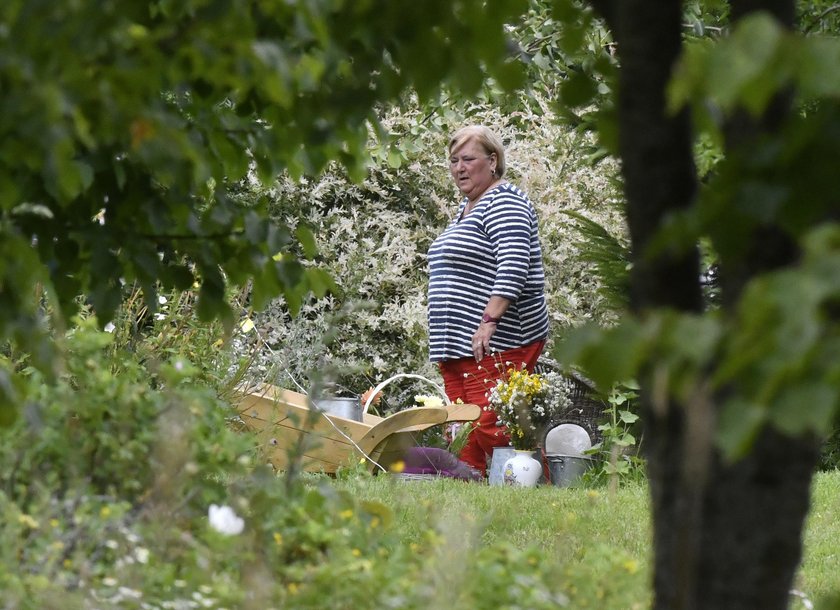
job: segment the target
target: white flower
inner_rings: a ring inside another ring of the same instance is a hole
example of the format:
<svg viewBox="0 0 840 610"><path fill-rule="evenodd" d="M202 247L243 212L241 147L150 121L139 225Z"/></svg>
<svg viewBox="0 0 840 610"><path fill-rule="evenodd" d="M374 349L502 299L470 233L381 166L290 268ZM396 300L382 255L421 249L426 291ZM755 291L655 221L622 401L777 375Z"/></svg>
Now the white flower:
<svg viewBox="0 0 840 610"><path fill-rule="evenodd" d="M229 535L239 535L244 529L244 520L236 515L233 509L228 506L218 506L212 503L209 508L208 516L211 527L222 534Z"/></svg>
<svg viewBox="0 0 840 610"><path fill-rule="evenodd" d="M104 331L108 333L112 333L114 332L116 327L115 326L112 322L108 322L104 327Z"/></svg>
<svg viewBox="0 0 840 610"><path fill-rule="evenodd" d="M162 305L167 303L168 302L166 297L162 295L161 294L158 298L158 302Z"/></svg>
<svg viewBox="0 0 840 610"><path fill-rule="evenodd" d="M443 402L441 398L435 396L421 395L415 395L415 401L423 406L428 407L439 407L443 406Z"/></svg>
<svg viewBox="0 0 840 610"><path fill-rule="evenodd" d="M137 561L141 564L147 564L149 557L149 550L143 547L138 547L134 552L135 557Z"/></svg>

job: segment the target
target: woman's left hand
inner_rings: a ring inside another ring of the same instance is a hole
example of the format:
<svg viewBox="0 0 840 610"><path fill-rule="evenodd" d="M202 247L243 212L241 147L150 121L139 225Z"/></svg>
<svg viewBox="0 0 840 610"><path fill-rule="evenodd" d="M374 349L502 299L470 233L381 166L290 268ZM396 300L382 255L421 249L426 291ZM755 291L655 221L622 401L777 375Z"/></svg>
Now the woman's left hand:
<svg viewBox="0 0 840 610"><path fill-rule="evenodd" d="M490 353L490 341L496 329L496 324L482 322L472 337L472 347L474 356L477 362L480 362L484 357Z"/></svg>

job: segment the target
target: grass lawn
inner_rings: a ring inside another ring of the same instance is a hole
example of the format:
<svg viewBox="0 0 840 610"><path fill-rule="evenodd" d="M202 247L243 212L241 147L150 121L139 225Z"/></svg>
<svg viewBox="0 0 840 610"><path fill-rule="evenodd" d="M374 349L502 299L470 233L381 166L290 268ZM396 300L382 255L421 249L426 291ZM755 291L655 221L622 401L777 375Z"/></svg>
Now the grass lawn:
<svg viewBox="0 0 840 610"><path fill-rule="evenodd" d="M616 491L559 488L546 486L532 489L492 487L448 480L407 481L381 476L372 478L350 478L336 483L364 499L382 502L393 510L395 524L404 545L420 544L431 526L443 537L441 557L449 555L444 582L457 588L457 578L469 577L470 555L480 548L501 545L522 549L537 547L547 570L561 579L574 607L585 606L621 610L649 607L651 534L648 491L645 485L627 486ZM818 474L813 485L813 508L807 524L804 561L795 586L816 601L840 589L840 472Z"/></svg>

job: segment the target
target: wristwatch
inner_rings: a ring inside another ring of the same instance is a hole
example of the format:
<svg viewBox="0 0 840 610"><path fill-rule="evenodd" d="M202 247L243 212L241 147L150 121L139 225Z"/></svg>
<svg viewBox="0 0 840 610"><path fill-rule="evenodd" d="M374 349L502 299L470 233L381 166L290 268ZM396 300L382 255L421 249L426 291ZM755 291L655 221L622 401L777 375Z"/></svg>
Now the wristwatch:
<svg viewBox="0 0 840 610"><path fill-rule="evenodd" d="M500 320L500 318L496 318L492 317L485 313L484 313L482 317L482 323L488 323L497 324Z"/></svg>

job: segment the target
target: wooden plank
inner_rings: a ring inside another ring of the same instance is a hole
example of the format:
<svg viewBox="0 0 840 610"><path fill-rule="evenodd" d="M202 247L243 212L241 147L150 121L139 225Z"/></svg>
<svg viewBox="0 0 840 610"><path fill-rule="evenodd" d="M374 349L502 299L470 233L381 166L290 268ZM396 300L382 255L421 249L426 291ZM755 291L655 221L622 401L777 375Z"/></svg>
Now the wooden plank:
<svg viewBox="0 0 840 610"><path fill-rule="evenodd" d="M444 407L417 407L400 411L389 416L369 430L358 444L364 452L370 454L380 442L391 434L412 426L440 424L446 422L447 412Z"/></svg>
<svg viewBox="0 0 840 610"><path fill-rule="evenodd" d="M445 423L476 421L480 416L482 408L477 405L471 404L450 404L445 406L447 413L447 418ZM422 424L415 426L407 427L402 430L406 431L410 431L414 432L426 430L436 424Z"/></svg>
<svg viewBox="0 0 840 610"><path fill-rule="evenodd" d="M298 429L282 426L266 427L256 432L257 442L265 451L270 462L279 470L286 470L289 465L289 450L298 446L303 435L304 441L301 457L301 466L305 471L333 473L337 470L338 466L352 463L359 455L355 448L348 442L343 443L335 440L322 437L318 437Z"/></svg>

